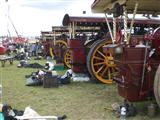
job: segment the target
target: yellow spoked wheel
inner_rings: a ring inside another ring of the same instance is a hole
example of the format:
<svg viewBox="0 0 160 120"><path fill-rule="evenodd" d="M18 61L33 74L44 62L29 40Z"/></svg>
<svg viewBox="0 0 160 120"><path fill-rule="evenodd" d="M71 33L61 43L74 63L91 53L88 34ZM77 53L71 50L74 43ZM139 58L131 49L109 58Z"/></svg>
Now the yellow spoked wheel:
<svg viewBox="0 0 160 120"><path fill-rule="evenodd" d="M107 53L104 53L102 48L104 45L111 44L111 41L107 40L97 40L99 41L95 41L91 47L91 48L88 54L87 59L87 67L90 74L94 79L99 81L103 83L109 84L113 82L112 81L113 76L116 72L116 66L113 60L113 55L112 57L111 51L108 50Z"/></svg>
<svg viewBox="0 0 160 120"><path fill-rule="evenodd" d="M71 60L72 62L71 54L71 50L67 49L64 54L64 64L67 68L71 68Z"/></svg>
<svg viewBox="0 0 160 120"><path fill-rule="evenodd" d="M67 48L67 46L68 46L66 41L62 40L56 40L55 44L59 47L62 48Z"/></svg>
<svg viewBox="0 0 160 120"><path fill-rule="evenodd" d="M67 51L67 46L68 46L66 41L62 40L56 40L55 44L55 48L54 48L56 52L55 53L56 62L59 63L64 63L64 56L66 49Z"/></svg>
<svg viewBox="0 0 160 120"><path fill-rule="evenodd" d="M53 52L53 48L51 48L49 49L51 57L53 58L54 56Z"/></svg>

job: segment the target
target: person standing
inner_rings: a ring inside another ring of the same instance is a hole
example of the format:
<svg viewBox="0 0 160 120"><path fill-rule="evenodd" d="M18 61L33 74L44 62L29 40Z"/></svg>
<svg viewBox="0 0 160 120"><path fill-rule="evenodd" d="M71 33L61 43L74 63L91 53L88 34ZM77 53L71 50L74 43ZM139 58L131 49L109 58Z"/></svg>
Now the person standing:
<svg viewBox="0 0 160 120"><path fill-rule="evenodd" d="M31 47L32 55L32 56L36 56L36 44L34 42Z"/></svg>

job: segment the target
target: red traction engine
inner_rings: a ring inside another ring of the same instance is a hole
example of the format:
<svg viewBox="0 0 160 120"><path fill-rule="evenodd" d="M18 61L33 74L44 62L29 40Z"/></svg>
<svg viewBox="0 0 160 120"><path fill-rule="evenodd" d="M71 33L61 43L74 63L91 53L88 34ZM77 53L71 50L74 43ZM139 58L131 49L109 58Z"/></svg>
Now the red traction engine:
<svg viewBox="0 0 160 120"><path fill-rule="evenodd" d="M158 67L160 63L160 28L157 28L153 33L152 35L148 35L144 37L143 41L145 42L146 46L140 47L133 46L129 45L118 45L112 49L114 52L114 56L115 62L117 65L118 73L114 78L114 79L118 84L118 91L119 95L131 102L133 102L145 100L156 97L156 100L159 104L160 100L160 85L159 87L160 78L159 80L160 74L160 69L158 69Z"/></svg>
<svg viewBox="0 0 160 120"><path fill-rule="evenodd" d="M88 60L87 59L88 53L90 50L90 46L97 40L93 39L97 37L95 36L98 36L98 33L102 32L101 28L104 23L105 23L105 19L100 17L84 17L70 16L67 14L66 13L63 19L63 25L67 27L71 30L69 31L70 35L70 40L69 38L67 42L68 44L68 53L64 55L65 61L64 59L64 63L69 64L70 64L70 68L74 71L73 72L78 74L81 73L85 74L88 73L87 65L87 61L90 61L91 57L88 58ZM94 50L90 51L93 52ZM105 42L101 41L103 42L101 44Z"/></svg>
<svg viewBox="0 0 160 120"><path fill-rule="evenodd" d="M144 100L146 100L149 98L156 98L156 100L160 108L160 65L159 67L160 61L160 28L155 29L154 32L147 36L143 37L140 41L143 41L145 44L145 46L141 44L137 45L133 45L134 41L132 38L134 34L132 34L133 27L135 18L137 14L141 14L146 15L149 19L151 14L153 16L157 15L156 16L160 14L160 6L159 8L160 1L158 0L95 0L93 4L92 5L92 11L96 13L104 13L107 21L107 15L111 13L113 14L114 22L114 28L113 32L114 34L113 35L111 30L110 33L113 36L112 41L112 45L108 46L106 46L106 51L111 52L113 56L114 59L109 61L109 62L114 63L115 62L117 70L118 71L116 75L114 75L113 80L117 82L118 84L118 92L120 96L121 96L130 102L136 102ZM114 41L116 37L116 18L121 17L123 16L124 20L123 19L124 27L124 34L122 40L124 41L120 44L116 45L115 46ZM128 14L132 14L132 19L130 27L128 33L127 24L128 18ZM143 23L148 24L149 21L146 21ZM158 21L156 22L155 20L155 24L159 23ZM142 33L139 35L143 35L146 33ZM109 24L107 24L109 29L110 28ZM149 28L152 27L151 25ZM146 31L147 33L147 28Z"/></svg>

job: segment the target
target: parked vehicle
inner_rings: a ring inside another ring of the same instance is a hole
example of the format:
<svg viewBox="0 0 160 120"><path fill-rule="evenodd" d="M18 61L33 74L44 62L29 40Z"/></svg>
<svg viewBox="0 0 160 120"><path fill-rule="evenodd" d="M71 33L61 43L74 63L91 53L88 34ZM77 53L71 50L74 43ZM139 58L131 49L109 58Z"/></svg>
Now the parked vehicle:
<svg viewBox="0 0 160 120"><path fill-rule="evenodd" d="M136 47L136 44L132 44L134 40L131 33L136 14L148 14L148 16L151 16L160 14L160 9L159 7L160 1L152 0L141 0L137 1L131 0L122 0L124 1L118 0L114 1L106 0L95 0L95 1L92 5L92 10L95 12L102 12L106 13L110 12L113 13L114 18L119 17L119 16L124 14L124 36L122 44L116 44L112 43L112 47L111 45L105 47L105 52L112 51L112 55L114 59L112 62L115 61L114 62L117 66L118 73L119 74L115 75L114 79L118 84L118 89L119 95L131 102L135 102L144 100L148 100L148 98L152 99L155 97L157 102L160 107L160 88L159 84L160 68L159 66L160 62L160 48L159 50L160 42L160 29L157 25L157 28L153 27L154 31L150 33L150 29L148 29L146 35L145 33L141 34L142 36L139 41L143 41L145 47ZM131 23L129 35L127 32L127 13L129 14L133 14L133 18ZM149 21L153 21L149 19L143 24L147 25ZM155 25L150 25L149 28L153 26ZM159 23L158 21L156 22L155 20L155 23Z"/></svg>

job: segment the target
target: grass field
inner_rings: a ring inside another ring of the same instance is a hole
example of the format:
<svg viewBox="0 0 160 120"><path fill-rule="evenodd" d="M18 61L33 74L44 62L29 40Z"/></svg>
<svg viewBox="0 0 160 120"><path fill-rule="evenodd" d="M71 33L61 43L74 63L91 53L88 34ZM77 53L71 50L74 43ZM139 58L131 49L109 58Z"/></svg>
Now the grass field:
<svg viewBox="0 0 160 120"><path fill-rule="evenodd" d="M121 103L123 100L123 98L119 97L117 93L117 90L116 85L111 85L97 84L90 82L72 82L71 84L58 87L59 88L44 88L41 86L31 87L25 86L25 79L26 81L25 75L30 75L32 71L33 72L38 70L37 69L25 68L18 68L16 67L19 62L15 60L13 65L9 65L8 61L5 66L6 67L1 68L1 79L3 82L3 104L9 104L14 108L19 110L23 110L26 108L25 107L29 106L35 110L41 115L61 115L66 114L69 120L117 120L120 118L116 118L114 114L110 110L106 110L106 108L111 108L111 105L116 102ZM136 117L131 117L126 119L129 120L159 120L160 116L158 114L157 116L153 118L149 118L148 116L144 115L139 115L139 113ZM138 103L134 105L138 106L136 107L143 106L142 103ZM39 62L37 63L44 64L44 60L40 61L36 61ZM63 74L64 71L60 73ZM32 62L36 62L34 61L32 60Z"/></svg>

